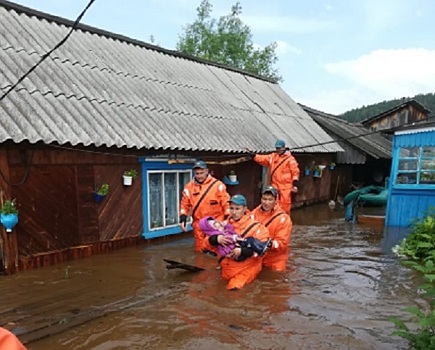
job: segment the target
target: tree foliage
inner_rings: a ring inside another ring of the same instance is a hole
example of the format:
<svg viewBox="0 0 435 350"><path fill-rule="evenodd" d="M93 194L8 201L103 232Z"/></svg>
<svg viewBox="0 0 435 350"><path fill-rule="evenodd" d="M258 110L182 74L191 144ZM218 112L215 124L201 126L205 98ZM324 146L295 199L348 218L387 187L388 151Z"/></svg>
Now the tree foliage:
<svg viewBox="0 0 435 350"><path fill-rule="evenodd" d="M259 48L254 45L250 27L244 24L240 18L242 12L242 8L239 2L232 6L231 11L228 15L220 17L218 20L211 18L212 6L209 0L203 0L197 9L197 18L192 24L188 24L184 29L184 33L179 36L179 40L177 44L177 50L197 57L247 71L251 73L269 78L275 81L283 81L274 65L278 59L275 51L277 47L276 41L263 48Z"/></svg>
<svg viewBox="0 0 435 350"><path fill-rule="evenodd" d="M350 110L341 115L342 118L350 122L358 122L382 113L403 103L409 100L414 99L426 108L431 111L432 116L435 112L435 93L429 93L427 94L419 94L411 98L407 97L385 101L370 105Z"/></svg>

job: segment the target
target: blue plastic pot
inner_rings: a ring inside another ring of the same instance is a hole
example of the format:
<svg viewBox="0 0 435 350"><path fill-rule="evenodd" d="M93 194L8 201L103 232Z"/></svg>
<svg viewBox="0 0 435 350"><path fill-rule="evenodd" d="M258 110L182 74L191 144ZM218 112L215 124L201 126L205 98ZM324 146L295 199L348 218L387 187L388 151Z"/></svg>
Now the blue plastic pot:
<svg viewBox="0 0 435 350"><path fill-rule="evenodd" d="M97 202L101 202L105 197L105 195L102 195L95 192L93 192L94 201Z"/></svg>
<svg viewBox="0 0 435 350"><path fill-rule="evenodd" d="M1 213L0 216L0 220L1 224L5 227L7 233L8 232L12 232L12 230L16 225L18 222L18 214L5 214Z"/></svg>

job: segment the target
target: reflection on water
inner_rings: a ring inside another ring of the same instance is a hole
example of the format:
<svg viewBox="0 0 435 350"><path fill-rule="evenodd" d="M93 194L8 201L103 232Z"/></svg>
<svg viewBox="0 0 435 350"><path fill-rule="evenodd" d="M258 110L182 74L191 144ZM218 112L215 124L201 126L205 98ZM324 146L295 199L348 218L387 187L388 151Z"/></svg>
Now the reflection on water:
<svg viewBox="0 0 435 350"><path fill-rule="evenodd" d="M165 243L136 247L59 266L31 271L0 279L0 291L3 301L0 316L1 324L17 333L30 349L92 349L96 350L119 349L374 349L407 349L406 342L400 338L392 337L393 325L387 320L389 316L407 316L401 308L423 302L416 295L416 287L420 282L413 272L401 266L399 262L390 252L390 247L398 241L400 234L393 230L383 235L382 229L353 225L344 221L344 210L330 210L326 204L292 211L294 230L292 236L292 246L287 272L262 271L257 280L240 291L226 291L226 282L221 279L215 258L193 252L193 238L184 238ZM176 260L202 267L207 270L196 274L180 270L166 270L163 258Z"/></svg>

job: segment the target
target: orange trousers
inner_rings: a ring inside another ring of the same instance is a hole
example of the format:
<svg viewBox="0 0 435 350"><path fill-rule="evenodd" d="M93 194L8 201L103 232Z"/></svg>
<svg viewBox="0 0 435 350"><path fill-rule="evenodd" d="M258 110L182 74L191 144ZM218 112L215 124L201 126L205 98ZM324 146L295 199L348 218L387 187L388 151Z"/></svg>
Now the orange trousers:
<svg viewBox="0 0 435 350"><path fill-rule="evenodd" d="M262 270L262 258L258 257L251 257L246 260L241 262L235 261L229 258L225 258L221 263L222 278L229 280L227 287L228 290L238 289L242 289L245 285L254 281L257 276Z"/></svg>
<svg viewBox="0 0 435 350"><path fill-rule="evenodd" d="M289 189L280 189L279 192L278 202L280 207L288 214L290 214L291 206L291 190Z"/></svg>

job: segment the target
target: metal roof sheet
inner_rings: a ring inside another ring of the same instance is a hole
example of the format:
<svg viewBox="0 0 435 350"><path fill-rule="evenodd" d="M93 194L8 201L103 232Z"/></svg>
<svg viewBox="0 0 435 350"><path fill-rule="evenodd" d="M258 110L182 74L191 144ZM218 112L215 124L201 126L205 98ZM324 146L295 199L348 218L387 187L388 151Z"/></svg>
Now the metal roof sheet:
<svg viewBox="0 0 435 350"><path fill-rule="evenodd" d="M343 150L318 124L276 84L251 74L196 59L84 25L79 25L70 38L33 72L13 91L0 102L0 143L8 140L79 145L156 149L234 152L243 152L246 146L258 152L269 151L277 138L285 139L288 146L296 152L335 152ZM0 72L0 90L2 94L34 65L41 57L67 35L71 22L0 0Z"/></svg>

